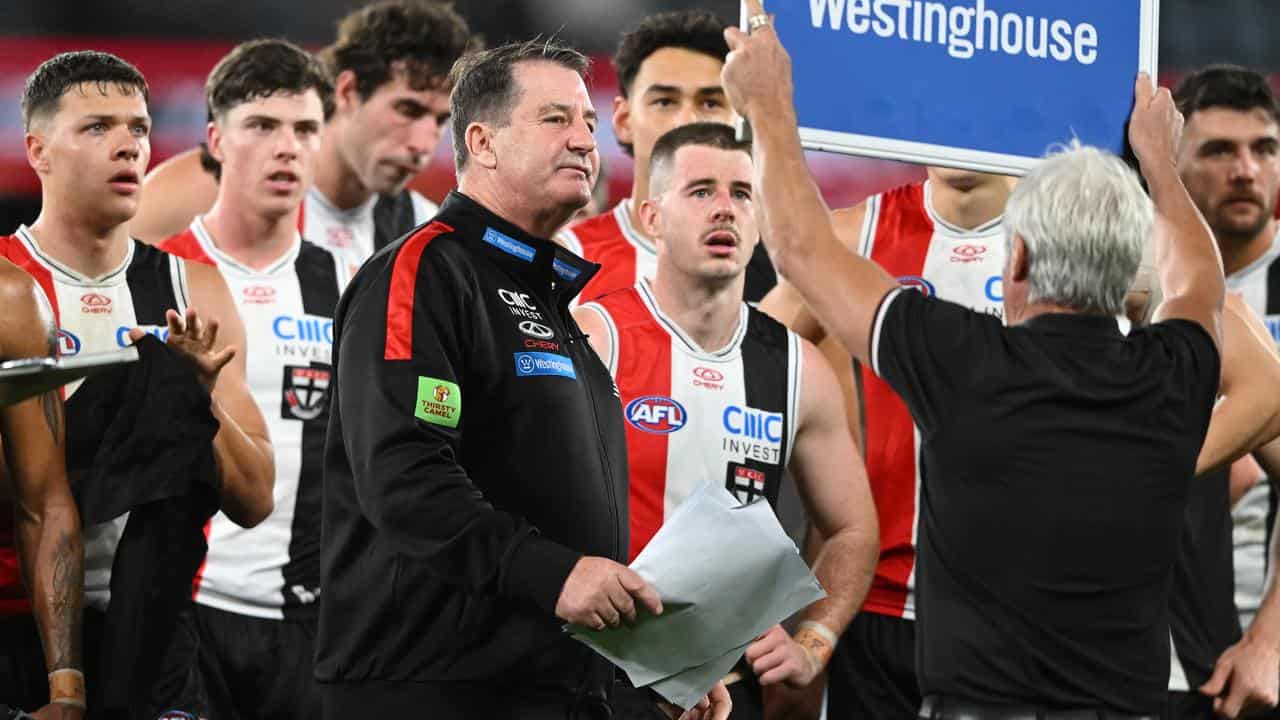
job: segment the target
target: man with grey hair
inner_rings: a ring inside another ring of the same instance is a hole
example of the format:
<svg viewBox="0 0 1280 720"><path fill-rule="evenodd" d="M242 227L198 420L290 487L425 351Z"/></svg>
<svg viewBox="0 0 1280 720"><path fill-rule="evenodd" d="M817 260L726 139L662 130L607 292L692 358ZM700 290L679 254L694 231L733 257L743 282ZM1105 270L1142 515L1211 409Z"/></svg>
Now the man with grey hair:
<svg viewBox="0 0 1280 720"><path fill-rule="evenodd" d="M1003 273L1006 327L997 319L902 287L880 267L843 249L803 159L792 98L790 62L757 0L748 0L752 37L731 28L723 81L731 101L754 128L757 189L765 239L776 267L799 291L820 321L903 398L923 436L918 571L918 674L924 700L919 717L933 719L1067 716L1121 718L1161 717L1167 700L1170 580L1187 494L1217 389L1224 280L1216 246L1174 168L1182 121L1169 94L1140 75L1129 133L1160 220L1153 239L1164 299L1152 325L1123 336L1115 321L1153 225L1152 203L1122 161L1093 148L1071 148L1042 162L1017 186L1006 208L1008 255Z"/></svg>
<svg viewBox="0 0 1280 720"><path fill-rule="evenodd" d="M320 613L316 666L327 718L429 716L435 720L518 717L529 720L606 718L614 668L561 630L565 622L601 629L663 610L657 592L627 566L628 530L626 446L617 389L567 308L598 268L546 239L588 200L598 168L596 114L582 79L588 63L582 54L547 41L508 45L464 58L452 71L452 126L460 189L448 196L434 220L374 255L353 278L335 313L330 419L325 462L321 568L324 597ZM724 720L730 707L722 684L685 717Z"/></svg>

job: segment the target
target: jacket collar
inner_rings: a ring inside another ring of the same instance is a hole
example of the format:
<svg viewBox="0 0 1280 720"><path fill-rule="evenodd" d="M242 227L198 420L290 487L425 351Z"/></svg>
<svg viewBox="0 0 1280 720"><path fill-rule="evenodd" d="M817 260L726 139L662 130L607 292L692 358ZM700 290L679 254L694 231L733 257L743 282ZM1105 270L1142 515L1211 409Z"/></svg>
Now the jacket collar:
<svg viewBox="0 0 1280 720"><path fill-rule="evenodd" d="M600 268L599 264L587 261L568 250L546 239L535 237L509 222L460 192L455 190L450 192L440 207L440 215L443 220L463 231L461 235L471 248L486 255L515 274L528 276L531 280L552 283L557 293L567 300L577 295Z"/></svg>

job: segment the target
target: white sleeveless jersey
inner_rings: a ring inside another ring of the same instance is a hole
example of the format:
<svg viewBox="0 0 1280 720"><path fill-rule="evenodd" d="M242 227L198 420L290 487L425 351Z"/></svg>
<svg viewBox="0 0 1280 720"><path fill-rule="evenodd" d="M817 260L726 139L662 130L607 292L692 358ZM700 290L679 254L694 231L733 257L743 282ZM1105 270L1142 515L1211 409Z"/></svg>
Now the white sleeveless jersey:
<svg viewBox="0 0 1280 720"><path fill-rule="evenodd" d="M133 240L122 265L99 277L87 277L45 255L27 227L21 226L15 235L2 239L3 255L29 273L41 288L54 311L58 329L59 352L63 357L118 349L129 345L128 331L136 326L163 339L167 335L165 312L169 309L185 312L188 302L185 264L178 258ZM128 518L127 512L112 521L86 527L83 536L86 604L105 611L110 599L111 569L118 544ZM64 387L65 397L70 398L81 384L78 380Z"/></svg>
<svg viewBox="0 0 1280 720"><path fill-rule="evenodd" d="M610 293L581 307L598 313L607 326L612 358L609 369L615 380L624 412L629 472L630 559L636 557L671 514L697 487L707 482L721 484L745 503L763 497L774 507L795 439L802 374L801 346L798 336L766 315L742 303L735 334L725 347L711 353L702 349L659 308L647 279L628 289Z"/></svg>
<svg viewBox="0 0 1280 720"><path fill-rule="evenodd" d="M1242 626L1247 628L1251 623L1261 602L1267 565L1267 541L1275 520L1271 499L1277 479L1273 478L1269 482L1264 478L1241 498L1232 509L1236 602ZM1227 291L1240 293L1247 305L1262 318L1272 338L1280 347L1280 233L1269 250L1251 264L1226 278Z"/></svg>
<svg viewBox="0 0 1280 720"><path fill-rule="evenodd" d="M276 620L314 612L319 593L320 506L324 438L327 422L334 309L348 278L348 265L334 254L299 237L288 252L264 270L253 270L218 249L198 217L187 231L164 242L161 247L186 258L214 264L225 279L239 309L246 329L248 385L268 424L275 460L274 510L268 518L252 529L241 528L220 512L211 519L208 530L208 554L194 581L193 596L198 603L231 612Z"/></svg>
<svg viewBox="0 0 1280 720"><path fill-rule="evenodd" d="M417 192L407 189L395 196L387 197L375 194L364 203L350 210L342 210L334 206L314 185L308 191L304 199L300 215L299 230L309 240L341 257L353 268L357 268L375 252L414 228L428 221L437 213L438 207Z"/></svg>
<svg viewBox="0 0 1280 720"><path fill-rule="evenodd" d="M906 185L869 198L859 243L859 253L875 261L906 287L976 310L1002 317L1002 273L1006 252L1001 216L969 231L948 224L931 209L931 182ZM914 594L920 489L920 437L907 407L894 391L868 367L861 368L866 424L866 466L872 493L879 511L880 556L864 610L909 620L915 617Z"/></svg>

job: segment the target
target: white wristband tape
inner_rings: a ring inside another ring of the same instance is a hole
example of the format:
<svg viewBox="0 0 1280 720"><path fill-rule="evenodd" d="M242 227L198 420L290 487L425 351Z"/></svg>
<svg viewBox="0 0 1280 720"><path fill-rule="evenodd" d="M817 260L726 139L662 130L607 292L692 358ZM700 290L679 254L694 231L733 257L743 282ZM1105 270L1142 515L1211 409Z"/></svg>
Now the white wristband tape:
<svg viewBox="0 0 1280 720"><path fill-rule="evenodd" d="M801 621L797 627L797 631L806 629L812 632L828 642L834 648L838 642L838 637L831 629L819 622L815 621Z"/></svg>

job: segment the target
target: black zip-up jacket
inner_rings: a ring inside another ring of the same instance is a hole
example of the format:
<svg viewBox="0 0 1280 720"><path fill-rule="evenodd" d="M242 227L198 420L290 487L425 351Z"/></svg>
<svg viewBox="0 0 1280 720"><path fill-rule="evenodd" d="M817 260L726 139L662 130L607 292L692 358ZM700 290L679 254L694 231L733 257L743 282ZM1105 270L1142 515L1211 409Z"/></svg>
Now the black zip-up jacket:
<svg viewBox="0 0 1280 720"><path fill-rule="evenodd" d="M321 683L391 682L465 688L492 686L542 693L583 695L586 675L598 675L598 658L564 633L553 611L564 582L580 556L593 554L624 562L628 545L626 451L622 416L615 386L568 312L568 304L599 267L544 239L534 237L454 191L434 220L374 255L355 276L336 309L331 417L326 447L322 536L322 595L315 671Z"/></svg>

